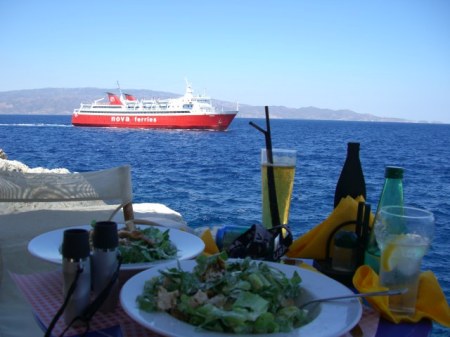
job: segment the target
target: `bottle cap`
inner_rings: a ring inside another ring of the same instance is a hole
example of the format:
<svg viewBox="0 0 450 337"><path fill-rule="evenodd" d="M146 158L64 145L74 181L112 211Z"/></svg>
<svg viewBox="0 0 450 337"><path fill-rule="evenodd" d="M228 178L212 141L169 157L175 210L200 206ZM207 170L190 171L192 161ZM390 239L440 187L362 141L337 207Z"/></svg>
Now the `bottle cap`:
<svg viewBox="0 0 450 337"><path fill-rule="evenodd" d="M115 249L118 245L118 238L117 223L112 221L100 221L95 224L93 232L93 247L100 249Z"/></svg>
<svg viewBox="0 0 450 337"><path fill-rule="evenodd" d="M385 169L385 178L396 179L402 179L404 170L402 167L391 166L387 166Z"/></svg>
<svg viewBox="0 0 450 337"><path fill-rule="evenodd" d="M90 255L89 236L89 232L84 229L69 229L64 231L63 236L62 250L62 254L63 258L69 259L78 260L86 258Z"/></svg>

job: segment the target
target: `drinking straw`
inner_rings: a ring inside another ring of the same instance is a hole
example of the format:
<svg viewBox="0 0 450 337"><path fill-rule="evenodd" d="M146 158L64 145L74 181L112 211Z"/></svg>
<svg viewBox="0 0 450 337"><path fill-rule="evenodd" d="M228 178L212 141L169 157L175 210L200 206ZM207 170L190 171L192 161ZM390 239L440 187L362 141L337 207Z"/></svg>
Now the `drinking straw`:
<svg viewBox="0 0 450 337"><path fill-rule="evenodd" d="M358 209L356 225L355 231L358 237L358 243L357 264L358 266L364 264L364 253L366 249L367 242L369 233L369 228L371 205L364 202L358 202Z"/></svg>
<svg viewBox="0 0 450 337"><path fill-rule="evenodd" d="M365 250L367 246L368 242L369 234L369 226L371 209L371 205L366 203L365 211L364 216L362 231L361 242L362 240L363 249Z"/></svg>
<svg viewBox="0 0 450 337"><path fill-rule="evenodd" d="M272 227L276 227L280 225L278 206L277 199L275 182L273 164L272 144L271 135L270 125L269 110L268 106L265 106L266 127L267 129L266 131L254 123L249 121L249 124L264 134L265 140L267 159L268 164L267 169L267 174L269 194L269 198L270 210L272 222Z"/></svg>
<svg viewBox="0 0 450 337"><path fill-rule="evenodd" d="M365 204L364 202L359 202L358 205L357 217L356 221L355 232L357 234L358 238L358 240L361 240L362 234L363 218L364 214Z"/></svg>

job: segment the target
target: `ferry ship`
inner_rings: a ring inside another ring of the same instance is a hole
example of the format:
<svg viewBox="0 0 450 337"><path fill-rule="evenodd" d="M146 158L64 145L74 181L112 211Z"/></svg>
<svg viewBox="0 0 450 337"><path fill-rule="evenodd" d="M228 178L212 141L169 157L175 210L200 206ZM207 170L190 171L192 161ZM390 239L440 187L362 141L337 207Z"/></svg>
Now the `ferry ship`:
<svg viewBox="0 0 450 337"><path fill-rule="evenodd" d="M187 82L185 95L177 98L161 99L144 99L138 100L133 95L122 93L119 85L119 95L108 92L108 103L101 102L103 98L95 101L89 104L82 103L78 109L74 109L72 116L72 126L136 128L153 128L176 129L206 129L222 131L227 129L238 112L238 105L235 110L229 111L220 111L212 105L210 97L203 95L194 95L191 85Z"/></svg>

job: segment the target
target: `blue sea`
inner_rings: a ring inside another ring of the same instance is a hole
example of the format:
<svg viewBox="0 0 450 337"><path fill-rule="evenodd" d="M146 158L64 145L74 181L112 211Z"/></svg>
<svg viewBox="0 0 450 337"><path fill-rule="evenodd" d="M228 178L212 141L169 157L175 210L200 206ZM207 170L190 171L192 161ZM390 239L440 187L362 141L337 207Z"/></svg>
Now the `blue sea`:
<svg viewBox="0 0 450 337"><path fill-rule="evenodd" d="M11 160L18 160L31 167L64 168L78 172L102 169L123 164L132 165L134 201L162 203L181 213L190 226L249 225L261 222L261 203L260 150L265 144L263 134L248 124L251 120L265 129L265 120L236 118L226 132L72 127L68 116L0 115L0 146ZM294 149L298 152L293 196L290 214L290 224L295 236L301 235L320 223L332 212L335 186L344 162L348 142L360 142L360 157L367 186L367 201L375 209L383 186L385 165L401 166L405 169L404 180L405 204L429 209L435 214L436 224L435 236L430 250L424 259L423 268L432 270L437 276L449 302L450 294L450 125L296 120L272 119L271 126L273 147ZM432 336L448 336L450 331L436 324Z"/></svg>

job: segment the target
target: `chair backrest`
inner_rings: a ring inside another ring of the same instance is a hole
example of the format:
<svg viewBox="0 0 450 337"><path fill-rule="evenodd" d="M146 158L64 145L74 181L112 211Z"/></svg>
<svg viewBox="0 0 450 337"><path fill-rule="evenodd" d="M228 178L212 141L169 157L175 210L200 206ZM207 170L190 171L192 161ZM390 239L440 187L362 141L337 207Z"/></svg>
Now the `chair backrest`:
<svg viewBox="0 0 450 337"><path fill-rule="evenodd" d="M117 205L112 208L111 219L123 207L125 220L133 219L131 171L130 166L126 165L103 170L78 173L39 173L0 171L0 202L16 203L15 212L24 207L31 207L41 209L50 209L56 206L69 206L73 204L88 206L92 204L101 205ZM6 211L11 213L11 207Z"/></svg>

